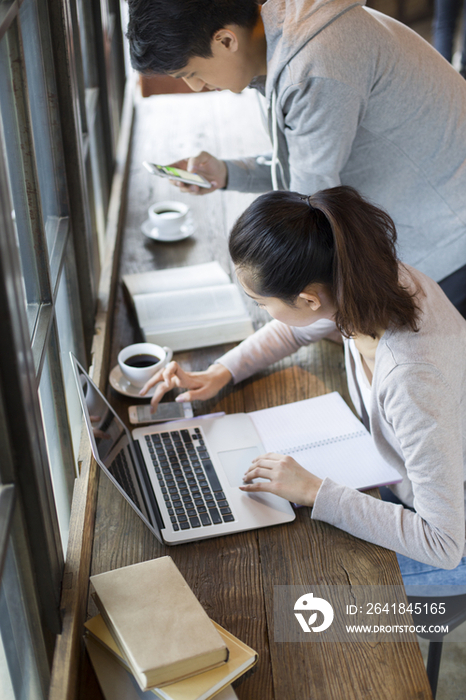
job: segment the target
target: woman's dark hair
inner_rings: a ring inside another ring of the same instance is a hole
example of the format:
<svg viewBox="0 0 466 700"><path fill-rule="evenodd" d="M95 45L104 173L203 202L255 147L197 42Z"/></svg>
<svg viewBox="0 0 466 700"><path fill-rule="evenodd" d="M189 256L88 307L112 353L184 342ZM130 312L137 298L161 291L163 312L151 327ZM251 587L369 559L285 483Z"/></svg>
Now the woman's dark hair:
<svg viewBox="0 0 466 700"><path fill-rule="evenodd" d="M141 73L164 74L182 70L193 56L208 58L212 56L211 43L215 32L231 24L253 29L259 16L259 2L255 0L128 0L129 12L129 20L127 32L130 48L131 61L133 68Z"/></svg>
<svg viewBox="0 0 466 700"><path fill-rule="evenodd" d="M292 306L309 284L318 283L326 285L331 293L336 310L335 321L342 334L347 337L356 334L375 336L377 332L392 325L397 327L408 326L415 332L418 309L414 297L399 281L395 226L388 214L365 200L352 187L340 186L305 197L294 192L271 192L261 196L250 205L236 222L230 234L229 247L233 263L243 271L245 283L251 290L261 296L279 298Z"/></svg>

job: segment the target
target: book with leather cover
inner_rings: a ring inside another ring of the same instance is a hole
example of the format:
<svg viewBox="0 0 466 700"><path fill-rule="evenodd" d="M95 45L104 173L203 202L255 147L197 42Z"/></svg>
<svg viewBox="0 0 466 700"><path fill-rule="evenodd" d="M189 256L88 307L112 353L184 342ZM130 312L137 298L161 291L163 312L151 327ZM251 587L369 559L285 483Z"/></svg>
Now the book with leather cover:
<svg viewBox="0 0 466 700"><path fill-rule="evenodd" d="M111 634L142 690L177 681L224 664L228 658L228 648L171 558L167 556L92 576L91 581L95 589L95 601Z"/></svg>
<svg viewBox="0 0 466 700"><path fill-rule="evenodd" d="M221 691L227 692L229 685L254 666L259 656L254 650L212 620L213 624L229 648L229 659L224 665L196 675L189 678L163 687L156 687L142 694L144 698L151 693L162 700L209 700L214 696L220 698ZM122 656L101 615L96 615L85 623L86 631L86 645L97 676L101 685L107 683L105 676L109 676L114 684L116 675L122 680L117 686L125 689L127 700L134 694L134 689L130 695L128 689L131 684L130 673L130 668Z"/></svg>

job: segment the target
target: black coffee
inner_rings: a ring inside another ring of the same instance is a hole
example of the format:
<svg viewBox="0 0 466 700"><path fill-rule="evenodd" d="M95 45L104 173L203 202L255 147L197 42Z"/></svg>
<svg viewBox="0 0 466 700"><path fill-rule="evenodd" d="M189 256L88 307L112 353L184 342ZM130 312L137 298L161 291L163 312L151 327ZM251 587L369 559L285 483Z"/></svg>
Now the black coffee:
<svg viewBox="0 0 466 700"><path fill-rule="evenodd" d="M156 215L167 214L175 214L179 215L181 213L177 210L173 210L167 209L165 210L160 210L156 212L158 214Z"/></svg>
<svg viewBox="0 0 466 700"><path fill-rule="evenodd" d="M130 367L139 368L145 368L157 364L160 360L160 358L156 356L147 354L138 354L130 357L123 362Z"/></svg>

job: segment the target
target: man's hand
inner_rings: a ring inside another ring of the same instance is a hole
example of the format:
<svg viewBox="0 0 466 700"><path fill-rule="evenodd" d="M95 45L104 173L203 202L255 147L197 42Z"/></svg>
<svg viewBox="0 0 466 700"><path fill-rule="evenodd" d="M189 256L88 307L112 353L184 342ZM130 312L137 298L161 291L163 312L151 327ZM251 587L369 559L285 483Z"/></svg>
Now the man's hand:
<svg viewBox="0 0 466 700"><path fill-rule="evenodd" d="M183 159L171 164L171 167L177 167L203 176L212 184L210 189L177 181L170 180L171 183L180 189L180 191L192 194L201 195L208 194L225 187L227 183L227 167L224 161L217 158L207 152L204 151L196 156Z"/></svg>
<svg viewBox="0 0 466 700"><path fill-rule="evenodd" d="M220 364L213 364L207 370L198 372L185 372L176 361L172 361L164 368L158 371L144 386L139 393L143 397L151 387L158 384L151 400L151 412L154 413L163 395L174 388L183 388L188 390L176 397L177 402L200 400L205 400L214 396L231 380L232 376L229 370Z"/></svg>
<svg viewBox="0 0 466 700"><path fill-rule="evenodd" d="M309 472L297 463L292 457L274 453L268 453L254 459L251 466L247 471L243 479L246 485L238 487L243 491L252 492L267 492L272 493L294 503L313 507L316 496L321 484L322 480ZM251 482L256 478L266 478L269 481Z"/></svg>

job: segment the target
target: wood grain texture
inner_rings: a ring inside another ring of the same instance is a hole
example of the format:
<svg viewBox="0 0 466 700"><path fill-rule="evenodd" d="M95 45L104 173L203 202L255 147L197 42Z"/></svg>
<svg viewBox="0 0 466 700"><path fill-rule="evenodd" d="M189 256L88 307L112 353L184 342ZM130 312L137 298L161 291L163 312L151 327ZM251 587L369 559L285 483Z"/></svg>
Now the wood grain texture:
<svg viewBox="0 0 466 700"><path fill-rule="evenodd" d="M235 685L240 700L290 700L366 698L431 698L418 643L382 645L357 644L278 644L273 641L273 586L318 582L336 585L401 585L395 554L359 540L328 525L311 520L308 509L299 510L295 523L174 547L160 545L109 481L102 477L99 484L91 574L170 554L210 616L259 652L260 659L256 668ZM164 180L150 176L140 165L144 158L166 164L204 148L222 157L267 152L270 145L262 130L255 100L251 94L234 95L224 92L215 94L154 96L137 105L124 239L122 243L119 275L215 260L231 271L227 248L227 230L254 196L223 192L196 198L180 194ZM349 404L342 347L326 340L299 351L239 385L226 387L218 396L206 402L194 404L196 414L222 410L228 413L257 410L338 390ZM184 201L191 206L198 225L195 236L182 242L166 244L146 240L139 229L151 203L167 199ZM120 348L141 339L134 315L120 283L115 298L109 368L115 366ZM185 369L204 369L232 345L176 354L176 358ZM108 387L107 396L127 425L127 409L138 400L126 398ZM268 317L247 299L245 300L258 328ZM90 598L88 616L98 612ZM93 700L83 689L80 697Z"/></svg>
<svg viewBox="0 0 466 700"><path fill-rule="evenodd" d="M323 700L341 698L356 700L363 698L431 698L418 645L415 641L403 643L344 643L331 642L276 643L271 634L270 649L274 678L275 697L285 697L292 678L294 697ZM258 533L263 571L269 572L263 579L269 629L273 628L273 607L274 585L374 586L397 586L401 583L395 554L360 540L325 523L311 520L309 508L298 510L297 520L289 525Z"/></svg>
<svg viewBox="0 0 466 700"><path fill-rule="evenodd" d="M265 610L261 592L262 588L260 557L257 542L257 533L246 533L173 547L167 547L159 544L108 480L101 479L99 494L94 542L92 574L98 573L165 555L171 556L202 604L209 616L255 649L260 652L260 662L248 678L247 694L239 697L258 698L264 691L264 697L273 697L271 687L271 670L268 652L268 640ZM97 613L94 602L90 598L88 612L90 616Z"/></svg>

